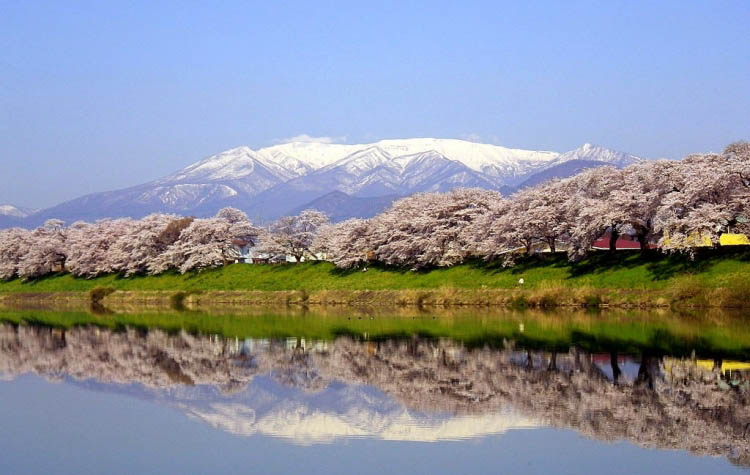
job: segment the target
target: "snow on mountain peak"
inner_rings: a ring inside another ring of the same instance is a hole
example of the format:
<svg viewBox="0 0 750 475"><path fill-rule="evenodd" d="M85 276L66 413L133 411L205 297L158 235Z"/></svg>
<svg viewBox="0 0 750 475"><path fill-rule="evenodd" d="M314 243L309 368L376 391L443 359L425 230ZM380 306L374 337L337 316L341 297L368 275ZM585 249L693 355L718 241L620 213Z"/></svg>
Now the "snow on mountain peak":
<svg viewBox="0 0 750 475"><path fill-rule="evenodd" d="M550 161L555 159L559 154L552 152L523 150L507 148L495 145L478 143L455 139L416 138L418 139L382 140L376 144L394 156L405 155L414 155L421 152L434 151L452 160L458 161L475 171L483 171L488 167L512 167L524 163Z"/></svg>
<svg viewBox="0 0 750 475"><path fill-rule="evenodd" d="M189 416L202 421L213 427L238 435L245 436L260 434L287 439L301 445L329 443L341 438L353 437L397 441L410 441L433 442L448 440L470 439L490 435L502 434L510 430L536 427L540 422L510 411L479 415L436 415L422 414L399 408L384 408L368 404L343 412L332 409L311 407L304 401L283 401L280 407L269 410L258 410L238 402L218 403L203 406L182 404L180 408L187 412ZM367 399L370 403L374 397L367 395Z"/></svg>
<svg viewBox="0 0 750 475"><path fill-rule="evenodd" d="M450 160L438 151L432 150L425 150L427 151L419 152L414 154L408 155L402 155L394 158L394 162L398 163L402 168L409 164L424 162L430 160Z"/></svg>
<svg viewBox="0 0 750 475"><path fill-rule="evenodd" d="M262 174L264 187L292 179L335 168L342 170L351 175L360 175L383 166L397 173L408 168L413 161L425 161L424 154L435 154L446 160L457 162L492 181L513 186L530 174L560 163L572 160L586 160L603 162L618 166L626 166L641 159L633 156L588 143L572 151L561 154L556 152L515 149L457 139L411 138L407 139L387 139L367 144L342 144L311 142L293 142L275 145L254 151L248 147L237 147L204 159L166 178L161 182L182 183L204 183L208 181L224 181L249 180ZM253 182L256 187L261 183Z"/></svg>
<svg viewBox="0 0 750 475"><path fill-rule="evenodd" d="M9 204L0 205L0 216L7 216L19 218L23 218L32 214L37 211L35 210L17 207Z"/></svg>
<svg viewBox="0 0 750 475"><path fill-rule="evenodd" d="M348 173L360 173L377 167L392 162L393 158L387 151L376 145L372 145L351 154L325 167L327 169L337 167L343 167Z"/></svg>
<svg viewBox="0 0 750 475"><path fill-rule="evenodd" d="M306 142L290 142L260 149L258 151L259 154L279 163L286 161L296 161L304 164L312 170L322 168L342 159L351 154L367 146L353 145L320 143Z"/></svg>
<svg viewBox="0 0 750 475"><path fill-rule="evenodd" d="M451 160L458 161L475 171L488 172L494 175L510 172L517 174L522 172L526 165L543 163L555 160L560 154L555 152L514 149L456 139L414 138L410 139L386 139L374 143L353 145L299 142L276 145L258 150L259 154L273 160L284 158L293 158L308 165L314 170L329 166L361 150L377 147L394 158L434 151Z"/></svg>
<svg viewBox="0 0 750 475"><path fill-rule="evenodd" d="M244 146L230 149L197 162L174 174L166 178L167 181L177 181L195 178L199 178L211 180L216 180L236 178L249 174L254 170L256 161L254 156L255 152L251 148Z"/></svg>
<svg viewBox="0 0 750 475"><path fill-rule="evenodd" d="M161 182L227 181L240 179L250 175L259 167L264 168L266 173L276 175L280 180L285 180L308 173L311 168L294 160L287 160L283 157L266 156L246 146L241 146L214 155L193 164L165 178Z"/></svg>
<svg viewBox="0 0 750 475"><path fill-rule="evenodd" d="M572 160L586 160L603 162L622 167L635 163L642 160L641 158L622 152L617 151L590 143L586 143L578 148L560 155L556 162L560 163Z"/></svg>

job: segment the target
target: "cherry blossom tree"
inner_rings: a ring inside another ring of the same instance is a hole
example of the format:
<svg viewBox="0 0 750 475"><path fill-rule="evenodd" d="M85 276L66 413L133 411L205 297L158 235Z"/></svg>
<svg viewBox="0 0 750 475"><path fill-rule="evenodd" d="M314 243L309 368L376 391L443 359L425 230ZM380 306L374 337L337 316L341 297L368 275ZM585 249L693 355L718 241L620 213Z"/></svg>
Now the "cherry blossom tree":
<svg viewBox="0 0 750 475"><path fill-rule="evenodd" d="M75 275L90 278L102 274L120 272L120 267L114 264L116 259L111 250L114 243L123 236L127 236L133 220L127 219L118 219L116 220L102 220L95 223L76 222L71 225L68 230L67 251L68 255L67 264L69 271Z"/></svg>
<svg viewBox="0 0 750 475"><path fill-rule="evenodd" d="M663 235L659 243L662 249L668 251L678 250L692 252L696 245L707 240L716 245L721 234L728 232L749 232L747 220L750 200L750 187L746 186L744 179L744 169L750 161L750 156L744 155L742 145L732 145L722 154L691 155L678 163L682 176L682 185L667 196L659 209L655 222L655 228Z"/></svg>
<svg viewBox="0 0 750 475"><path fill-rule="evenodd" d="M336 230L336 225L330 222L327 222L318 227L318 228L313 239L312 244L310 249L313 254L320 257L323 260L328 260L333 254L332 243Z"/></svg>
<svg viewBox="0 0 750 475"><path fill-rule="evenodd" d="M475 220L467 226L463 234L468 244L469 255L483 258L487 260L493 260L500 256L507 256L512 250L512 237L508 235L508 227L509 220L504 219L510 210L510 201L499 197L490 201L485 212L477 216Z"/></svg>
<svg viewBox="0 0 750 475"><path fill-rule="evenodd" d="M512 196L502 216L498 217L495 223L496 232L501 235L506 246L510 248L523 247L526 253L530 254L535 243L542 242L549 246L550 251L554 253L559 239L563 236L569 234L571 224L567 204L571 186L569 181L554 180L537 186L524 189Z"/></svg>
<svg viewBox="0 0 750 475"><path fill-rule="evenodd" d="M683 175L680 171L680 162L661 160L635 164L622 171L623 180L621 188L616 189L611 192L610 206L607 211L607 215L612 222L616 224L620 231L628 229L633 230L642 250L646 250L654 229L654 219L659 209L668 195L679 191L684 185Z"/></svg>
<svg viewBox="0 0 750 475"><path fill-rule="evenodd" d="M726 147L723 153L731 173L739 178L739 183L745 188L750 188L750 142L741 141L730 144Z"/></svg>
<svg viewBox="0 0 750 475"><path fill-rule="evenodd" d="M750 142L740 141L729 145L724 151L723 156L724 156L731 175L730 185L732 190L729 197L730 208L734 215L730 221L729 225L734 232L750 233Z"/></svg>
<svg viewBox="0 0 750 475"><path fill-rule="evenodd" d="M375 257L371 240L371 231L372 225L371 220L354 218L343 221L325 229L325 233L320 233L315 243L316 249L324 249L328 251L330 260L339 268L352 268L368 262Z"/></svg>
<svg viewBox="0 0 750 475"><path fill-rule="evenodd" d="M574 177L567 180L570 192L566 204L571 222L569 242L569 255L573 260L582 257L591 249L592 243L606 232L610 230L610 249L614 251L614 246L619 234L620 223L617 216L613 216L612 210L614 206L611 197L612 192L623 187L623 176L620 170L613 167L606 166L588 170Z"/></svg>
<svg viewBox="0 0 750 475"><path fill-rule="evenodd" d="M68 230L67 250L68 254L67 267L75 275L89 277L110 273L121 273L126 276L147 272L149 263L168 248L179 236L179 231L168 236L169 226L178 223L184 227L185 219L178 219L172 215L153 214L138 220L126 218L111 220L102 220L95 223L76 222ZM192 220L187 218L188 223Z"/></svg>
<svg viewBox="0 0 750 475"><path fill-rule="evenodd" d="M232 208L224 208L213 218L195 219L180 232L179 239L175 242L164 252L149 260L147 265L150 273L157 274L170 269L176 269L183 273L193 270L201 270L207 268L220 266L235 261L239 256L239 250L235 243L236 239L254 245L257 241L258 231L243 212Z"/></svg>
<svg viewBox="0 0 750 475"><path fill-rule="evenodd" d="M369 238L376 260L391 265L421 267L429 266L449 266L462 262L469 254L472 247L464 231L474 220L487 212L491 202L503 199L498 192L478 189L456 189L447 193L421 193L399 200L386 211L372 220Z"/></svg>
<svg viewBox="0 0 750 475"><path fill-rule="evenodd" d="M122 273L126 276L147 272L150 264L161 253L165 251L175 242L174 237L169 235L169 225L187 227L193 218L179 219L173 215L153 214L140 219L127 222L127 226L120 235L116 237L111 247L109 260L114 271Z"/></svg>
<svg viewBox="0 0 750 475"><path fill-rule="evenodd" d="M302 211L299 215L282 217L271 225L269 234L261 246L262 251L272 254L292 255L298 263L304 257L314 257L313 246L316 234L320 228L328 223L329 219L327 215L316 210L309 209Z"/></svg>
<svg viewBox="0 0 750 475"><path fill-rule="evenodd" d="M64 270L67 256L65 244L67 234L64 226L64 222L56 219L51 219L46 221L44 225L31 232L29 236L30 242L26 252L21 258L18 264L18 276L25 280L39 277L47 274Z"/></svg>
<svg viewBox="0 0 750 475"><path fill-rule="evenodd" d="M29 251L29 247L31 243L30 234L28 230L17 228L9 228L11 229L0 230L0 279L8 280L18 276L19 265L22 259Z"/></svg>

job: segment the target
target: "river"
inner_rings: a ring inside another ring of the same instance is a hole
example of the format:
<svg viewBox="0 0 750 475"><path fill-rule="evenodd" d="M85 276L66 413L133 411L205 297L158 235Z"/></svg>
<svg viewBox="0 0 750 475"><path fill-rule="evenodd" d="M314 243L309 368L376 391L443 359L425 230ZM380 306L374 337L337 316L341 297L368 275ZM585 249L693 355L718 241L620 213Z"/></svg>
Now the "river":
<svg viewBox="0 0 750 475"><path fill-rule="evenodd" d="M750 331L743 315L720 313L694 315L665 312L550 312L471 310L383 310L341 307L323 310L268 308L242 311L97 313L26 309L0 311L0 418L3 473L132 473L136 472L371 473L721 473L744 472L750 465Z"/></svg>

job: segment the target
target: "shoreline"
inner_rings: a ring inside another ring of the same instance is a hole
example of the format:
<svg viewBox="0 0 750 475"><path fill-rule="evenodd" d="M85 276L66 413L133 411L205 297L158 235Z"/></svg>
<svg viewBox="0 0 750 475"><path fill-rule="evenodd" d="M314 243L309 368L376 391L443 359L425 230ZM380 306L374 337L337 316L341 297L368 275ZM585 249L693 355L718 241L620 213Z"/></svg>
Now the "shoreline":
<svg viewBox="0 0 750 475"><path fill-rule="evenodd" d="M132 307L171 310L197 310L220 307L238 307L265 305L307 306L314 307L338 306L391 308L410 307L421 308L480 307L549 309L566 308L672 309L718 309L741 310L750 308L750 300L742 289L712 288L621 289L568 288L534 289L467 289L449 288L427 289L361 290L323 290L315 291L293 290L207 290L203 291L147 290L118 290L110 288L97 288L87 291L31 292L0 293L0 307L17 307L52 306L62 308L98 307L102 310Z"/></svg>

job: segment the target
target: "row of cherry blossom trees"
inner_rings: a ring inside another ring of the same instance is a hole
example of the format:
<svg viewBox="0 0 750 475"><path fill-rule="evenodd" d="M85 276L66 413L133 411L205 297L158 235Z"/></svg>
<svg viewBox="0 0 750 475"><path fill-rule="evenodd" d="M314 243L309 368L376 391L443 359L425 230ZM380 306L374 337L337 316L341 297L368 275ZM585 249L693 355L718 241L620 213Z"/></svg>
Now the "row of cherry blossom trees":
<svg viewBox="0 0 750 475"><path fill-rule="evenodd" d="M573 260L586 255L596 240L608 232L612 250L619 234L632 234L644 249L652 242L665 251L693 251L698 243L717 243L722 232L750 232L750 143L740 142L728 146L722 154L691 155L680 161L644 161L626 168L599 167L565 180L556 180L522 190L507 198L497 192L479 189L457 189L447 193L421 193L396 201L388 210L370 219L352 219L332 225L325 214L312 210L282 218L265 229L255 227L244 213L231 207L220 210L214 218L195 218L156 214L140 219L109 219L93 223L77 222L66 228L61 221L51 220L35 230L14 229L0 230L0 278L33 278L64 269L78 276L156 274L170 270L185 272L223 265L241 258L241 250L253 246L258 254L294 257L297 262L305 258L327 258L340 267L348 268L374 261L389 265L414 268L455 265L471 257L511 260L518 250L530 253L543 247L555 252L563 247Z"/></svg>
<svg viewBox="0 0 750 475"><path fill-rule="evenodd" d="M509 261L518 249L530 253L542 246L555 253L563 243L572 260L585 256L597 239L609 232L611 250L621 234L632 234L644 251L651 242L666 252L681 251L693 252L697 244L717 244L721 234L731 232L747 233L750 229L750 143L740 142L728 146L722 154L691 155L680 161L644 161L622 169L603 167L592 169L574 177L524 189L507 198L495 192L476 189L460 189L445 193L421 193L399 200L387 211L371 219L353 219L322 229L315 242L316 249L324 251L337 266L348 268L373 261L400 266L420 267L453 265L471 257L482 257L489 260L502 256Z"/></svg>
<svg viewBox="0 0 750 475"><path fill-rule="evenodd" d="M258 256L293 256L298 262L305 258L317 258L313 243L319 229L328 225L328 216L315 210L305 210L297 216L285 217L265 228L255 227L244 212L233 208L224 208L211 218L196 218L154 213L141 219L108 219L90 223L79 221L66 228L60 220L49 220L43 226L31 231L18 228L0 230L0 279L20 278L25 279L37 278L53 272L67 271L77 276L90 277L113 273L129 276L137 274L157 274L171 270L185 272L221 266L245 257L242 252L251 247Z"/></svg>
<svg viewBox="0 0 750 475"><path fill-rule="evenodd" d="M17 277L28 279L59 271L66 270L77 276L92 277L103 274L118 273L127 276L138 274L156 274L172 269L184 272L222 265L235 260L239 255L238 239L243 243L254 243L259 233L243 212L232 208L226 208L219 211L215 217L198 219L162 214L153 214L141 219L114 219L102 220L95 223L77 222L66 228L60 220L49 220L41 227L31 231L15 228L0 231L0 279Z"/></svg>

